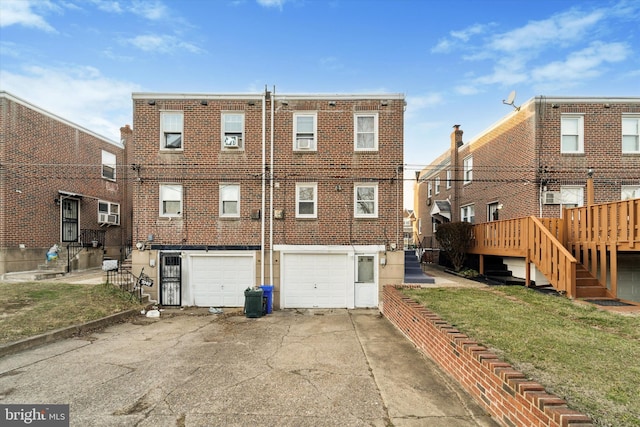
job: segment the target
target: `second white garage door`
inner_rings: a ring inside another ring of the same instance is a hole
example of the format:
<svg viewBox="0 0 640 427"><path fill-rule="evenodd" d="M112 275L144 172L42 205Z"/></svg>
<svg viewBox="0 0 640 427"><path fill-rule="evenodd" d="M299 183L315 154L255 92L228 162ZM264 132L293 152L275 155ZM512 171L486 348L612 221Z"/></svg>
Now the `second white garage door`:
<svg viewBox="0 0 640 427"><path fill-rule="evenodd" d="M192 256L190 265L191 289L194 306L215 307L244 307L244 290L254 286L255 277L253 257L249 256Z"/></svg>
<svg viewBox="0 0 640 427"><path fill-rule="evenodd" d="M349 266L349 257L345 254L297 254L287 253L283 255L282 270L282 285L283 289L282 304L284 308L347 308L347 293L352 291L353 281L352 272Z"/></svg>

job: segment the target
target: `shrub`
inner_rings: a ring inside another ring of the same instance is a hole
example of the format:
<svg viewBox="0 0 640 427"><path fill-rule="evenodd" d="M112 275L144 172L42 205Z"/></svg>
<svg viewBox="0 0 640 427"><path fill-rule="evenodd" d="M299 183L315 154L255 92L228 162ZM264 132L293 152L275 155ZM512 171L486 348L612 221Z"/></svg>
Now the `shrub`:
<svg viewBox="0 0 640 427"><path fill-rule="evenodd" d="M472 224L467 222L452 222L439 225L436 231L435 236L441 247L445 252L450 260L456 272L460 271L463 267L466 256L472 237Z"/></svg>

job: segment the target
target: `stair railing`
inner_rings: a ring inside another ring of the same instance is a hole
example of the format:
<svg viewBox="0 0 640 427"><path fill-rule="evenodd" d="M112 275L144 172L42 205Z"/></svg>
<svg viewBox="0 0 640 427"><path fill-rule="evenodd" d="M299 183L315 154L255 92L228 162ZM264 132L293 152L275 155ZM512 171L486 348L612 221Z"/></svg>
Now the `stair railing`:
<svg viewBox="0 0 640 427"><path fill-rule="evenodd" d="M529 246L528 261L533 262L536 266L545 276L557 291L563 292L570 298L576 297L576 267L577 261L569 251L564 247L562 243L538 218L532 216L528 218L528 236Z"/></svg>

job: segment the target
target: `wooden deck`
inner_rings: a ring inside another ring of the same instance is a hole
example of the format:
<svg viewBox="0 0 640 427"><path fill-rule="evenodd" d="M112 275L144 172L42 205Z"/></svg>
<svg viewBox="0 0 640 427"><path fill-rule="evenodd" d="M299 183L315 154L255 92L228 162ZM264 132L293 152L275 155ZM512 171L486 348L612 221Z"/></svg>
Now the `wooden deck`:
<svg viewBox="0 0 640 427"><path fill-rule="evenodd" d="M544 274L555 289L571 298L596 297L615 298L617 293L617 255L621 252L640 252L640 199L631 200L567 209L563 210L563 218L545 218L527 217L475 224L473 230L474 236L469 253L480 255L480 273L484 273L484 255L525 258L526 284L530 284L529 269L531 262Z"/></svg>

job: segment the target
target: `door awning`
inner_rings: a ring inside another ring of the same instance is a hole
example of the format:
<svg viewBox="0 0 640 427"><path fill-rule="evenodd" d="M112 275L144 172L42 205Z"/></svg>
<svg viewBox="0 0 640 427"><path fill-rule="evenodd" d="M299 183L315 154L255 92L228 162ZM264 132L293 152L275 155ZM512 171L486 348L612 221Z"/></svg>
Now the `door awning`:
<svg viewBox="0 0 640 427"><path fill-rule="evenodd" d="M77 193L60 190L58 190L58 193L63 196L65 196L62 198L81 198L85 197L84 195Z"/></svg>
<svg viewBox="0 0 640 427"><path fill-rule="evenodd" d="M445 219L449 221L451 220L451 206L449 200L436 200L433 204L431 210L430 215L435 218L440 220Z"/></svg>

